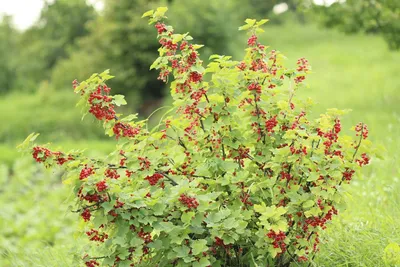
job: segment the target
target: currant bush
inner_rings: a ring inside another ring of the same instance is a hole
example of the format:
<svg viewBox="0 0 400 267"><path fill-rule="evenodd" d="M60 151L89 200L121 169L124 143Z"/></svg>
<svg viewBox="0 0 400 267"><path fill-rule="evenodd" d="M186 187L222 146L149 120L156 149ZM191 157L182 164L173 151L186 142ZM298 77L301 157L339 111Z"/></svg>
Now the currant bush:
<svg viewBox="0 0 400 267"><path fill-rule="evenodd" d="M198 56L201 45L193 44L189 34L177 34L165 20L166 7L144 13L155 26L160 45L158 57L150 68L159 70L159 79L170 83L173 106L154 129L148 129L147 120L138 120L136 113L125 117L114 109L126 103L122 95L111 95L106 82L113 77L107 72L92 75L86 82L73 81L74 92L81 96L79 104L85 114L90 113L103 124L106 134L116 137L116 150L105 159L88 158L80 151L61 152L33 144L37 134L30 135L21 147L33 155L34 159L48 167L59 166L65 170L64 184L70 185L76 197L76 208L82 219L82 230L93 243L96 255L85 255L82 260L86 266L258 266L288 266L293 262L310 262L319 249L320 234L337 213L342 201L343 185L349 183L362 167L368 164L373 153L366 124L361 123L354 127L354 137L342 135L341 118L346 111L331 109L314 120L309 119L312 105L311 100L301 101L295 97L297 91L306 87L307 76L312 69L305 58L298 59L295 69L285 67L285 57L278 51L270 50L258 41L258 36L267 20L258 21L250 19L239 29L250 32L245 57L240 61L233 61L230 56L212 55L206 68Z"/></svg>

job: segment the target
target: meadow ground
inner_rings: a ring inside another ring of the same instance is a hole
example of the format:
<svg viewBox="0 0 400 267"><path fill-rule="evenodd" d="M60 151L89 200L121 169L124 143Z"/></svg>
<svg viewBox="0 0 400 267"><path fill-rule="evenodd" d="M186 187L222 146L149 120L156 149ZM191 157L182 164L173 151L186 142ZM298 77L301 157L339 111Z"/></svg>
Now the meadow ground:
<svg viewBox="0 0 400 267"><path fill-rule="evenodd" d="M389 51L381 38L361 35L349 36L334 31L320 29L313 25L300 25L288 24L276 26L268 26L262 38L265 44L284 53L294 65L298 58L306 57L314 68L309 80L310 88L299 92L300 97L312 97L317 103L313 114L318 114L329 107L348 108L354 110L341 120L346 130L362 120L369 126L371 139L374 143L386 147L385 160L374 159L371 165L365 169L362 175L348 187L347 199L348 203L347 210L336 217L321 238L321 252L315 260L317 266L384 266L382 258L385 247L392 242L400 243L400 183L400 94L400 52ZM41 252L41 246L29 249L29 241L25 250L8 257L3 266L74 266L68 254L75 241L67 230L66 238L56 239L53 247ZM25 100L23 96L0 100L0 121L7 126L7 115ZM110 145L101 141L89 141L81 140L77 143L73 141L64 141L66 147L71 149L73 145L81 147L99 148L103 151L110 150ZM10 162L15 158L14 140L1 146L3 161ZM19 126L35 117L12 117L17 131ZM233 44L234 49L239 57L245 44L244 40ZM58 199L52 193L50 201L65 201L66 195L61 187ZM63 109L56 109L50 112L36 116L57 116L62 114ZM29 216L22 203L19 217ZM45 217L47 225L61 219ZM5 247L7 239L0 242L0 249ZM47 194L42 194L44 204ZM66 94L51 92L57 96ZM80 120L80 116L76 114L76 120ZM75 109L73 103L69 109ZM1 197L0 201L8 201ZM65 221L70 222L72 217ZM72 227L70 224L64 227Z"/></svg>

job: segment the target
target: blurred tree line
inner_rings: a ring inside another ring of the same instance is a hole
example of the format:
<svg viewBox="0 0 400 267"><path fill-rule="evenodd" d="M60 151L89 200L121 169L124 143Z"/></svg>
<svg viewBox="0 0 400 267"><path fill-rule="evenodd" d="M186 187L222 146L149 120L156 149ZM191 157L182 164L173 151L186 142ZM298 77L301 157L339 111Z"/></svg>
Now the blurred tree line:
<svg viewBox="0 0 400 267"><path fill-rule="evenodd" d="M391 49L400 49L400 0L348 0L337 2L328 7L320 6L321 7L316 6L316 10L321 14L323 24L328 27L336 27L347 33L362 32L381 35L385 40Z"/></svg>
<svg viewBox="0 0 400 267"><path fill-rule="evenodd" d="M114 92L125 94L134 108L139 109L163 98L163 86L157 79L157 73L148 69L157 55L158 46L153 28L148 26L141 16L143 12L161 5L167 5L170 9L168 17L178 32L190 32L197 42L205 45L203 52L203 60L213 53L224 54L232 54L231 44L235 41L236 29L246 17L273 17L272 21L281 21L271 12L276 4L286 3L289 10L299 13L306 5L307 0L226 0L222 1L206 0L104 0L104 9L98 12L84 0L57 0L46 4L37 22L27 30L20 32L13 27L12 18L3 15L0 24L0 93L14 90L30 92L38 90L42 81L47 81L54 90L69 88L73 79L83 80L93 73L109 69L117 76L110 84ZM400 0L348 0L343 4L334 4L329 7L318 7L314 9L323 16L325 25L330 27L337 26L348 32L362 31L379 33L383 35L392 48L399 48L400 44L399 30L400 26L399 11Z"/></svg>
<svg viewBox="0 0 400 267"><path fill-rule="evenodd" d="M50 4L46 4L41 13L40 18L33 26L21 33L14 28L10 17L5 16L0 23L0 55L2 59L0 82L0 91L2 92L14 89L24 91L32 91L37 89L40 82L49 79L52 71L60 60L68 56L68 50L76 48L76 40L80 37L88 34L88 30L84 27L86 23L94 18L96 14L93 7L88 5L83 0L60 0Z"/></svg>

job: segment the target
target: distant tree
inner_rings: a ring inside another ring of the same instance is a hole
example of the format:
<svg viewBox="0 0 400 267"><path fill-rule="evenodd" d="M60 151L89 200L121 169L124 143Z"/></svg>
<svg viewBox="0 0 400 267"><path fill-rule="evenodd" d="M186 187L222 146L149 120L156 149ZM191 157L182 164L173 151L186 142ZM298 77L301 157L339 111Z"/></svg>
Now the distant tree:
<svg viewBox="0 0 400 267"><path fill-rule="evenodd" d="M310 0L260 0L245 0L254 10L254 11L262 16L268 16L272 11L275 5L282 4L284 3L288 5L288 9L293 11L297 11L299 7L303 4Z"/></svg>
<svg viewBox="0 0 400 267"><path fill-rule="evenodd" d="M94 72L101 72L106 69L110 69L121 74L109 82L115 92L126 94L133 106L139 106L147 99L158 99L162 97L163 84L157 80L158 73L149 71L149 67L154 59L157 55L157 49L159 45L152 35L152 29L148 27L147 23L141 19L141 14L147 10L157 5L161 1L153 0L104 0L104 9L98 17L88 25L89 34L79 40L76 49L70 51L68 59L64 60L57 65L52 74L52 80L55 87L69 87L72 80L76 78L81 79Z"/></svg>
<svg viewBox="0 0 400 267"><path fill-rule="evenodd" d="M67 50L74 46L77 39L87 34L86 23L95 17L95 11L93 7L87 4L85 0L57 0L53 2L46 2L39 19L34 25L23 33L19 41L18 49L20 54L17 63L17 69L19 82L18 88L26 88L31 90L37 88L37 84L41 81L49 78L50 71L60 59L67 57Z"/></svg>
<svg viewBox="0 0 400 267"><path fill-rule="evenodd" d="M15 55L15 47L18 33L12 24L12 18L9 16L0 16L0 93L8 91L13 87L15 76L15 70L13 62Z"/></svg>
<svg viewBox="0 0 400 267"><path fill-rule="evenodd" d="M291 12L291 18L295 19L298 23L305 23L307 20L304 11L308 9L312 0L234 0L241 3L245 2L250 9L246 12L252 14L257 14L259 18L266 18L270 19L270 23L275 24L279 24L284 23L287 18L286 16L281 16L281 14L276 14L273 12L276 5L283 4L287 4L287 10Z"/></svg>
<svg viewBox="0 0 400 267"><path fill-rule="evenodd" d="M232 54L230 44L234 42L233 33L237 32L237 27L248 15L250 6L243 4L242 0L228 0L224 1L206 0L191 0L189 4L185 4L187 0L173 0L168 17L176 27L176 31L186 31L196 37L197 42L205 45L202 52L204 59L208 59L209 54Z"/></svg>
<svg viewBox="0 0 400 267"><path fill-rule="evenodd" d="M247 0L254 9L261 15L267 15L272 11L274 6L276 5L288 1L280 0L271 0L267 1L263 0Z"/></svg>
<svg viewBox="0 0 400 267"><path fill-rule="evenodd" d="M322 19L323 24L328 27L336 27L347 33L363 32L368 33L381 35L388 44L391 49L400 49L400 0L348 0L342 3L337 2L328 7L322 6L316 7L317 11L323 14Z"/></svg>

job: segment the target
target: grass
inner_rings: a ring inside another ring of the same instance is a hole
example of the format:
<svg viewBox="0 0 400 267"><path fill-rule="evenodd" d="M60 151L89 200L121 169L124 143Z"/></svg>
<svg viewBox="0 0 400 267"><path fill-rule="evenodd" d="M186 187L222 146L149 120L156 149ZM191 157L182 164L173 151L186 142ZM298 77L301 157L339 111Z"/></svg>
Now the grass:
<svg viewBox="0 0 400 267"><path fill-rule="evenodd" d="M28 257L18 257L15 255L11 256L9 263L6 267L10 266L17 267L29 267L33 266L38 267L50 267L61 266L65 267L72 266L79 266L77 261L72 256L71 248L67 246L58 246L56 247L48 247L44 250L37 250L27 251Z"/></svg>
<svg viewBox="0 0 400 267"><path fill-rule="evenodd" d="M52 170L46 170L41 166L37 164L32 164L31 157L16 159L11 168L4 165L0 165L0 202L3 206L0 210L0 227L1 231L0 240L0 266L21 266L16 263L25 261L26 266L39 266L27 264L38 257L33 255L41 251L49 252L48 247L53 246L70 245L72 236L76 228L78 215L70 213L68 207L70 203L64 200L69 196L69 191L66 186L62 185L60 181L61 172Z"/></svg>
<svg viewBox="0 0 400 267"><path fill-rule="evenodd" d="M66 90L54 91L50 89L44 90L39 90L36 94L16 92L5 96L0 99L0 122L3 126L0 129L0 142L7 143L12 143L19 142L32 132L39 132L46 136L46 140L57 141L67 139L78 139L99 137L103 135L101 127L98 127L97 123L89 117L82 121L79 108L74 108L77 101L78 97L70 91Z"/></svg>
<svg viewBox="0 0 400 267"><path fill-rule="evenodd" d="M88 151L96 151L102 153L110 152L115 146L111 139L105 137L102 125L90 116L86 116L83 120L79 109L75 107L78 97L71 92L66 90L54 91L48 88L46 89L41 89L35 94L27 93L25 94L16 92L5 96L0 99L0 122L2 126L0 129L0 162L5 163L11 167L15 159L22 155L15 148L19 144L32 132L37 132L41 134L38 140L39 143L51 142L52 147L61 147L66 150L73 149L88 149Z"/></svg>
<svg viewBox="0 0 400 267"><path fill-rule="evenodd" d="M101 124L97 123L89 116L81 121L80 109L75 108L76 96L70 91L48 91L39 90L36 94L13 93L0 99L0 122L3 126L0 130L0 203L0 266L79 266L74 257L78 250L80 241L74 239L73 234L76 228L78 217L74 214L70 213L68 207L71 203L66 201L70 189L60 183L60 174L52 171L45 171L30 158L25 158L15 148L32 132L40 132L41 136L37 140L38 144L50 141L51 147L56 150L86 149L85 154L92 157L107 154L115 148L115 142L105 138Z"/></svg>
<svg viewBox="0 0 400 267"><path fill-rule="evenodd" d="M266 44L283 52L293 64L300 57L306 57L314 68L309 80L310 88L299 93L300 97L311 97L318 102L314 114L318 114L329 107L352 108L352 112L342 120L345 129L363 120L369 126L371 139L378 145L384 146L387 150L384 160L373 159L371 166L367 167L360 178L349 187L347 196L348 208L335 218L321 238L321 253L315 258L316 266L385 266L382 259L384 249L391 242L400 243L400 227L397 222L400 215L400 157L398 152L400 148L400 107L400 80L398 76L400 69L400 53L389 51L381 37L358 35L348 36L334 31L321 29L313 25L301 25L288 24L277 26L268 26L262 38ZM75 100L63 103L63 93L54 93L59 95L58 100L29 100L16 95L0 100L0 119L9 131L5 134L4 128L0 134L3 141L10 140L10 144L0 144L1 154L0 161L4 158L12 159L16 155L13 149L16 138L11 138L15 129L22 126L25 130L17 134L18 138L38 130L35 126L46 125L39 129L46 132L53 127L60 127L52 122L34 125L31 121L34 117L44 121L47 116L57 117L64 113L66 117L64 136L69 137L69 131L78 131L80 137L96 136L98 133L79 131L85 125L69 124L69 122L80 118L77 112L71 111ZM71 266L68 251L57 245L43 253L32 251L22 256L10 259L10 266ZM112 149L112 144L102 141L74 141L70 139L49 138L66 148L86 147L107 152ZM240 42L234 44L239 59L246 41L244 37ZM47 107L45 111L32 113L32 107L40 108L40 103ZM4 115L5 110L9 112L13 117L9 118ZM21 103L25 103L25 111L17 111L23 107ZM46 135L39 140L49 140Z"/></svg>

